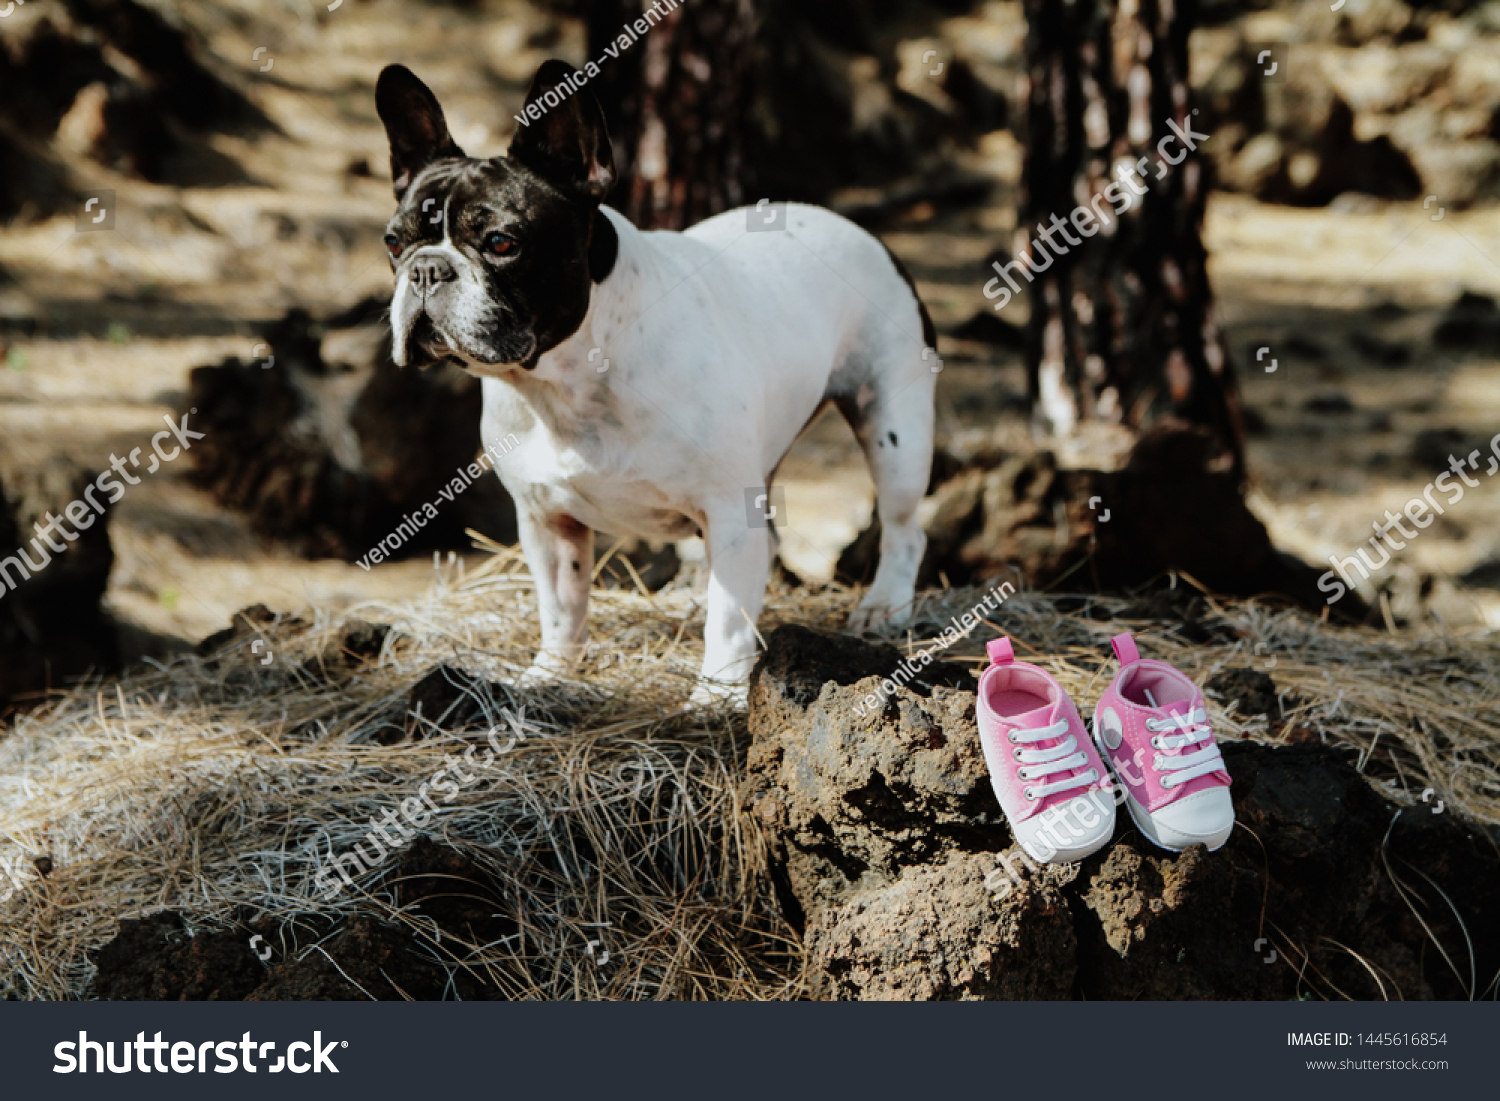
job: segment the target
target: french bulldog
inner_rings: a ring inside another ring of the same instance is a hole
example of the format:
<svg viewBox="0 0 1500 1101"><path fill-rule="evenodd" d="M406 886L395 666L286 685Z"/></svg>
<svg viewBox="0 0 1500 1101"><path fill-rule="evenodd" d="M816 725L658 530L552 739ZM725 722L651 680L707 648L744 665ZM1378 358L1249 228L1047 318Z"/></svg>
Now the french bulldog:
<svg viewBox="0 0 1500 1101"><path fill-rule="evenodd" d="M483 442L504 454L495 467L517 508L521 546L535 586L543 645L520 683L550 682L570 673L585 651L594 530L670 541L701 534L709 564L704 656L692 703L743 698L756 651L756 629L777 538L769 492L777 467L805 426L830 402L851 424L874 477L881 530L879 570L848 621L851 631L901 627L907 621L926 538L916 516L931 466L937 359L932 321L900 264L877 239L844 218L812 205L765 203L717 215L683 232L642 231L602 202L617 178L601 108L571 66L553 59L540 66L506 156L470 158L455 143L434 93L406 67L390 65L379 76L375 102L389 139L392 181L398 206L384 236L396 282L390 310L395 364L422 366L450 358L483 381Z"/></svg>

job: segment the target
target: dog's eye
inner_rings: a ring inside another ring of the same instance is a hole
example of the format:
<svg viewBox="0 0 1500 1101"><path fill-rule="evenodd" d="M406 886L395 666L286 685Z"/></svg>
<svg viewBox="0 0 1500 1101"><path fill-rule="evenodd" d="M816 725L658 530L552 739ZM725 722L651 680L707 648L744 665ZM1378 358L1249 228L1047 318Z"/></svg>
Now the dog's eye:
<svg viewBox="0 0 1500 1101"><path fill-rule="evenodd" d="M384 238L384 243L393 258L399 258L403 250L403 247L398 238L393 234L387 234Z"/></svg>
<svg viewBox="0 0 1500 1101"><path fill-rule="evenodd" d="M493 255L504 256L514 253L518 247L518 242L513 238L497 231L489 233L484 240L484 248Z"/></svg>

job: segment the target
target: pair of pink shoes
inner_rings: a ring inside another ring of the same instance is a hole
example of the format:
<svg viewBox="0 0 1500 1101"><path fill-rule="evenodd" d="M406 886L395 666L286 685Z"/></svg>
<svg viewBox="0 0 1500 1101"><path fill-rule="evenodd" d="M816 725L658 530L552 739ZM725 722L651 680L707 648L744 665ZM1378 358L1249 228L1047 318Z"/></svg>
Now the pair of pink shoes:
<svg viewBox="0 0 1500 1101"><path fill-rule="evenodd" d="M1156 845L1175 852L1200 843L1215 851L1225 843L1234 825L1234 812L1228 789L1231 781L1211 731L1202 694L1191 679L1164 661L1142 660L1130 634L1122 634L1111 640L1121 668L1097 705L1092 726L1098 750L1086 734L1079 712L1054 677L1039 667L1015 661L1011 640L1002 637L987 644L991 665L980 678L977 707L980 736L994 791L1019 844L1038 863L1078 861L1101 848L1113 836L1116 804L1123 802L1136 826Z"/></svg>

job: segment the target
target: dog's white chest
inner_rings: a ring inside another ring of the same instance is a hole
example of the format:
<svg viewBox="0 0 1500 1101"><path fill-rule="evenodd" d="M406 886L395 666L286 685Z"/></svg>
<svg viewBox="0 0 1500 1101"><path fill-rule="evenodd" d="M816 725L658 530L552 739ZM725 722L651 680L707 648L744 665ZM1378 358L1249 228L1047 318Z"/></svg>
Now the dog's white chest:
<svg viewBox="0 0 1500 1101"><path fill-rule="evenodd" d="M580 406L555 411L545 420L505 381L485 379L482 431L486 445L505 452L497 471L519 507L528 507L535 515L570 517L586 526L612 534L668 539L684 538L697 534L702 521L690 485L672 476L672 469L657 469L637 430L621 422L618 408L603 395Z"/></svg>

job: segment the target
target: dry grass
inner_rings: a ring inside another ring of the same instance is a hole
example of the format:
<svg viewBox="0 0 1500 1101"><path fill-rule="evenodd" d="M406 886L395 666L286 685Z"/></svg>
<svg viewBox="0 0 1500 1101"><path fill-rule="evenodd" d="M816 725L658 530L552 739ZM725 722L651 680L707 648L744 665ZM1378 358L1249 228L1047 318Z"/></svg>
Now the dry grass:
<svg viewBox="0 0 1500 1101"><path fill-rule="evenodd" d="M466 970L513 998L790 998L804 995L800 947L772 899L763 843L739 811L736 790L746 735L742 714L681 710L701 653L701 599L686 580L658 594L597 592L591 626L598 645L579 682L521 698L501 688L484 705L490 721L525 704L527 721L543 731L493 760L426 829L477 863L502 890L488 902L516 917L518 932L492 944L462 944L395 900L393 856L329 904L318 900L312 877L456 754L484 740L483 728L458 734L418 723L418 736L383 746L381 736L413 728L405 707L411 685L440 662L504 683L529 661L536 642L533 594L516 552L502 550L468 577L447 574L425 598L404 606L365 605L350 614L393 625L380 658L344 676L326 677L303 665L343 637L342 622L321 614L310 627L268 629L273 662L263 667L246 640L216 664L195 657L73 691L23 717L0 743L0 997L79 998L92 977L87 951L113 938L118 920L171 907L202 928L268 914L284 928L282 953L314 954L331 918L361 912L410 927L413 943L455 975ZM1302 614L1246 604L1209 607L1203 621L1225 642L1190 645L1164 623L1120 621L1129 601L1020 594L1003 604L992 624L1017 638L1023 657L1045 661L1080 701L1094 699L1110 672L1107 637L1128 626L1140 634L1143 652L1173 661L1202 681L1225 665L1269 665L1289 711L1285 725L1245 717L1227 700L1212 708L1221 737L1269 740L1316 737L1357 748L1362 769L1394 799L1411 802L1430 786L1454 813L1500 824L1500 641L1491 636L1419 639L1327 628ZM761 630L785 621L834 630L852 600L848 591L833 588L773 592ZM972 591L927 594L905 645L917 646L975 603ZM987 628L948 653L977 662ZM591 939L611 955L605 966L585 949ZM31 867L41 855L54 864L45 881Z"/></svg>

